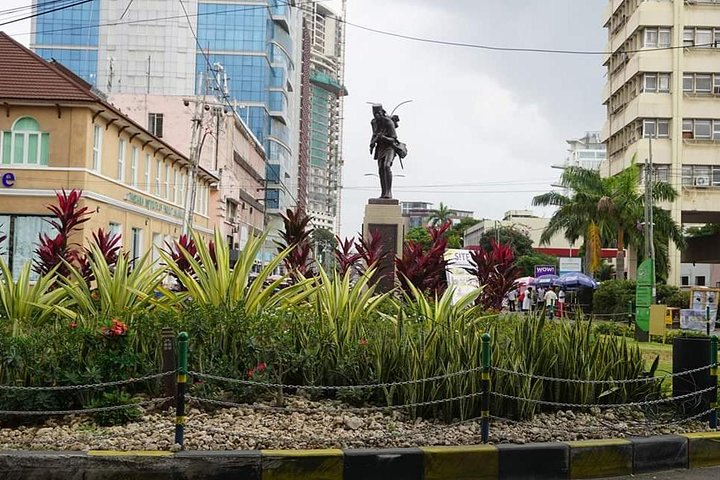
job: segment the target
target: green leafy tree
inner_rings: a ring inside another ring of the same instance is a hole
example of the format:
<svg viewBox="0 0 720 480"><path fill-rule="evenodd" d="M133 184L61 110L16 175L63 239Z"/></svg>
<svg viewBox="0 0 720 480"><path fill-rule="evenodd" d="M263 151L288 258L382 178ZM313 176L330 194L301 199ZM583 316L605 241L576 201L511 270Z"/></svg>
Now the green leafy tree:
<svg viewBox="0 0 720 480"><path fill-rule="evenodd" d="M527 255L532 255L534 252L532 245L532 241L528 235L511 226L503 226L485 231L479 241L480 247L487 251L492 251L492 246L491 241L499 241L500 244L509 245L513 251L513 254L516 258Z"/></svg>
<svg viewBox="0 0 720 480"><path fill-rule="evenodd" d="M428 249L432 242L430 235L425 227L419 226L421 227L415 227L409 230L405 236L405 242L412 241L420 245L424 249Z"/></svg>
<svg viewBox="0 0 720 480"><path fill-rule="evenodd" d="M437 226L442 225L450 221L452 216L452 212L449 207L440 201L439 208L430 210L430 214L428 220L428 224L431 226Z"/></svg>
<svg viewBox="0 0 720 480"><path fill-rule="evenodd" d="M317 228L312 231L311 238L312 247L316 257L316 261L322 265L326 270L330 270L330 265L333 260L333 251L337 244L337 240L334 234L329 230L325 228Z"/></svg>

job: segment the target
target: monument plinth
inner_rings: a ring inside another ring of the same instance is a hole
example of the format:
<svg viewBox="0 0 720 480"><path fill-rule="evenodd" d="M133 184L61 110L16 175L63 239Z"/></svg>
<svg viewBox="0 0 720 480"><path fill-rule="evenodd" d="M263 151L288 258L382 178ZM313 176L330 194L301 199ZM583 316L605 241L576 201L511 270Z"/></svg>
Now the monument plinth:
<svg viewBox="0 0 720 480"><path fill-rule="evenodd" d="M370 199L366 205L362 233L364 238L369 239L376 230L379 235L382 243L382 249L385 254L381 257L378 267L378 274L382 276L378 286L379 290L383 292L388 291L394 287L395 273L394 260L396 256L401 256L402 252L403 240L408 228L408 219L402 216L401 207L397 199Z"/></svg>

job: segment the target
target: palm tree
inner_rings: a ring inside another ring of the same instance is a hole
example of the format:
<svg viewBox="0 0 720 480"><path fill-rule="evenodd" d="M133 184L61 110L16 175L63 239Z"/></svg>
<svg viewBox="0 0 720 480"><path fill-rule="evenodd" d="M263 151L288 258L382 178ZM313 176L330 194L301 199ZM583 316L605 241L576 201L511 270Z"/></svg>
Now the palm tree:
<svg viewBox="0 0 720 480"><path fill-rule="evenodd" d="M572 193L568 196L555 191L537 196L533 199L533 205L558 207L541 237L541 243L547 243L556 233L564 232L567 239L572 242L583 236L589 258L599 259L600 243L615 239L618 249L616 272L617 278L623 278L624 268L624 249L626 245L637 247L643 244L644 238L639 226L644 218L645 198L639 187L641 168L633 160L631 166L613 177L602 178L599 172L578 167L568 167L561 176L561 185ZM672 218L669 212L656 206L657 202L670 202L676 200L677 192L667 182L655 182L651 194L653 201L657 271L660 276L667 271L668 261L667 243L671 240L680 248L685 244L680 227ZM586 258L587 265L600 263Z"/></svg>
<svg viewBox="0 0 720 480"><path fill-rule="evenodd" d="M565 169L561 177L560 184L569 194L553 191L533 197L533 206L553 206L557 208L540 238L540 244L547 244L555 234L562 233L571 244L582 238L586 248L586 267L589 272L598 266L602 239L608 238L610 228L604 216L600 215L598 204L602 198L608 196L607 186L597 171L573 166Z"/></svg>
<svg viewBox="0 0 720 480"><path fill-rule="evenodd" d="M617 254L616 261L616 278L622 279L624 271L624 249L626 244L637 248L645 242L642 230L638 227L644 218L645 202L645 194L639 190L641 175L641 167L635 163L635 157L633 157L631 166L615 176L603 179L608 194L600 199L598 206L599 213L606 217L616 231ZM678 194L671 185L665 182L654 182L651 193L656 236L654 240L658 246L656 257L659 265L667 265L667 246L668 240L672 240L678 247L682 246L684 241L680 228L674 221L667 211L655 206L658 202L671 202L675 200ZM661 248L662 240L664 239L665 247Z"/></svg>
<svg viewBox="0 0 720 480"><path fill-rule="evenodd" d="M438 209L430 210L430 214L428 218L428 224L431 226L435 226L442 225L450 221L452 216L452 212L447 205L444 205L443 202L440 202Z"/></svg>

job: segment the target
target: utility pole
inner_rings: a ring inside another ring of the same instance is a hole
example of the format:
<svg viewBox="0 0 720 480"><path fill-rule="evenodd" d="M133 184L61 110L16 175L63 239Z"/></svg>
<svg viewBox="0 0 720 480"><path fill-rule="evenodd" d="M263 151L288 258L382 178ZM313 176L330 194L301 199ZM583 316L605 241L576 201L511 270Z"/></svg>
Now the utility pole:
<svg viewBox="0 0 720 480"><path fill-rule="evenodd" d="M201 149L204 138L202 131L203 122L205 112L210 109L206 102L206 98L205 89L203 89L203 96L199 99L185 99L184 101L187 107L191 103L195 105L195 110L192 120L192 130L190 152L191 171L189 177L190 187L188 197L186 197L182 230L182 235L188 235L192 229L193 221L194 207L197 191L197 174L199 167Z"/></svg>
<svg viewBox="0 0 720 480"><path fill-rule="evenodd" d="M651 260L653 267L652 290L653 304L655 301L656 290L655 285L655 258L654 235L653 208L653 198L652 194L653 186L653 168L652 145L652 136L649 139L649 154L645 164L645 207L644 211L645 215L644 221L645 247L645 257Z"/></svg>

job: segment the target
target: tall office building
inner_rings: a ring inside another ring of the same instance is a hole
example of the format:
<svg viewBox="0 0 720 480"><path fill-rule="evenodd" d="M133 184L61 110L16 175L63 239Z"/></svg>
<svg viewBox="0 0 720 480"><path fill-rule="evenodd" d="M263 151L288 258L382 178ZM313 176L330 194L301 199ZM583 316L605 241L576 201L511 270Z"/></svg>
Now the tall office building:
<svg viewBox="0 0 720 480"><path fill-rule="evenodd" d="M33 18L32 48L44 58L55 58L102 91L109 93L163 95L188 95L209 93L226 97L266 150L267 157L265 202L269 213L281 211L296 204L298 184L297 150L299 145L300 73L299 69L302 13L294 1L272 0L135 0L131 2L112 0L94 0ZM217 76L205 75L222 65L224 74L216 81ZM32 0L39 12L47 8L42 0Z"/></svg>
<svg viewBox="0 0 720 480"><path fill-rule="evenodd" d="M303 130L307 132L308 142L307 195L307 211L313 219L313 223L316 228L325 228L337 234L340 228L340 210L343 160L341 147L343 118L343 97L348 94L344 84L344 45L345 27L343 22L345 1L343 1L343 12L341 18L320 3L314 1L309 3L304 11L306 28L310 45L309 51L303 60L308 64L306 96L303 100L308 121L303 124Z"/></svg>
<svg viewBox="0 0 720 480"><path fill-rule="evenodd" d="M715 0L611 0L603 17L609 38L604 63L607 67L607 81L603 93L603 101L607 108L607 118L602 135L607 147L608 158L600 170L605 175L613 175L628 167L633 159L642 164L651 154L656 178L671 183L680 194L676 201L667 206L676 222L685 224L720 222L720 98L720 3ZM680 284L680 254L671 242L670 247L670 284Z"/></svg>

